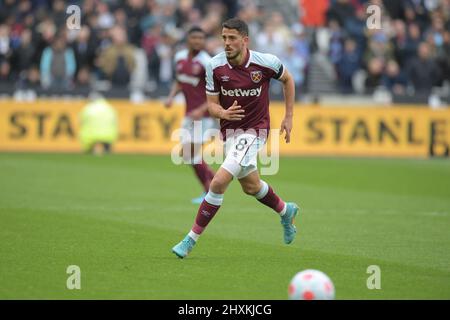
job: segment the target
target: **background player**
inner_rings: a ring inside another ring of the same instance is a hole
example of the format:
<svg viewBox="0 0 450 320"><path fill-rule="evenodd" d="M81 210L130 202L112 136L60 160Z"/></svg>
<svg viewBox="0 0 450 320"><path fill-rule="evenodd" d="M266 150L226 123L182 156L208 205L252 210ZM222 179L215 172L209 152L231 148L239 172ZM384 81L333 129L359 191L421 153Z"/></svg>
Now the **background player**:
<svg viewBox="0 0 450 320"><path fill-rule="evenodd" d="M207 106L205 90L205 68L211 57L203 50L205 45L205 33L200 27L193 27L188 31L187 40L187 49L178 52L175 56L176 79L172 87L169 95L165 103L166 108L171 107L174 97L181 91L185 97L186 103L186 113L182 123L183 131L190 134L182 134L180 137L184 161L191 164L197 177L203 186L205 192L201 196L192 200L193 203L201 203L208 190L214 174L213 170L203 161L201 151L201 145L210 138L205 135L208 129L212 129L217 127L217 121L210 117L207 110ZM194 121L198 121L201 126L200 132L194 131ZM189 149L191 152L184 152Z"/></svg>
<svg viewBox="0 0 450 320"><path fill-rule="evenodd" d="M284 232L284 241L287 245L295 239L296 229L293 223L299 207L294 203L286 203L279 198L268 184L260 179L257 169L257 153L264 144L270 127L269 112L269 88L270 80L274 78L282 82L284 91L286 110L285 116L281 124L281 133L285 132L285 141L289 144L292 124L295 89L293 78L276 56L249 50L248 26L244 21L235 18L227 21L223 24L222 35L225 51L212 58L206 69L207 83L206 87L208 98L208 109L211 115L221 119L220 123L223 137L226 141L226 158L211 182L209 191L199 208L193 227L187 236L171 250L179 257L184 258L190 252L201 234L219 209L223 201L223 195L233 178L238 179L245 193L254 196L257 200L275 210L281 217L281 222Z"/></svg>

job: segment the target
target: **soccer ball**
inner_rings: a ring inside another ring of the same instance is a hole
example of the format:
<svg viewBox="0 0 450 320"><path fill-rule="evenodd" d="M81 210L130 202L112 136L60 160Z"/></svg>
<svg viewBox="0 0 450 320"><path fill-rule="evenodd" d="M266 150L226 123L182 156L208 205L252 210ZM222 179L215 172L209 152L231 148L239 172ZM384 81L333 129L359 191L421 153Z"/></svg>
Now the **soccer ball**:
<svg viewBox="0 0 450 320"><path fill-rule="evenodd" d="M335 291L334 286L330 278L324 273L320 271L316 270L309 269L297 273L292 279L289 285L288 291L289 299L292 300L333 300L335 296Z"/></svg>

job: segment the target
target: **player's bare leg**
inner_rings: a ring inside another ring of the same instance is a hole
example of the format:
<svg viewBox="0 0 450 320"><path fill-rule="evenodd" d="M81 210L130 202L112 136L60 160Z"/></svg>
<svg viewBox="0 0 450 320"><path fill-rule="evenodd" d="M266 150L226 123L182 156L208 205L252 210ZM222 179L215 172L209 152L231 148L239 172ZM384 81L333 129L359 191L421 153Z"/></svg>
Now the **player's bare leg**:
<svg viewBox="0 0 450 320"><path fill-rule="evenodd" d="M187 256L192 249L198 239L217 212L222 204L224 194L233 177L229 172L222 168L219 169L210 183L210 189L199 207L195 221L191 230L187 236L182 241L172 248L172 252L176 254L178 257L183 258Z"/></svg>
<svg viewBox="0 0 450 320"><path fill-rule="evenodd" d="M294 239L296 234L296 228L294 224L294 221L299 209L295 203L285 203L273 190L267 183L261 180L257 170L255 170L243 178L239 179L239 181L243 190L246 194L254 196L258 201L271 208L281 216L281 223L283 227L284 235L284 242L287 244L291 243Z"/></svg>

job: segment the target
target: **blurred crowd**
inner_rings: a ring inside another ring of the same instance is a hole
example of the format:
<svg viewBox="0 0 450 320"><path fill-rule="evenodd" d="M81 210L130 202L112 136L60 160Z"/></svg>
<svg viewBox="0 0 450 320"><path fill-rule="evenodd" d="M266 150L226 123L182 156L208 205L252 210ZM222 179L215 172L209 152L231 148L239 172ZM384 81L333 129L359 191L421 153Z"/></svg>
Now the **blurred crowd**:
<svg viewBox="0 0 450 320"><path fill-rule="evenodd" d="M344 93L353 93L361 82L365 93L382 86L394 93L402 94L410 90L417 92L428 92L435 86L441 86L450 79L450 0L285 0L290 4L294 3L296 21L289 23L285 12L270 6L271 1L255 0L83 0L75 1L53 0L0 0L0 84L12 85L15 89L28 88L60 89L87 88L106 82L113 86L147 90L168 89L173 78L173 54L183 46L186 31L193 25L202 27L208 35L206 49L212 56L221 51L221 24L225 19L236 16L248 22L251 35L251 49L276 54L292 72L299 90L306 91L315 56L323 54L325 63L331 66L336 89ZM381 9L380 28L368 29L366 7L375 4ZM70 4L81 7L80 26L70 29L66 24L71 15L65 12Z"/></svg>
<svg viewBox="0 0 450 320"><path fill-rule="evenodd" d="M303 25L307 27L316 40L317 49L327 56L335 71L340 90L346 93L353 92L359 79L365 92L371 92L377 88L382 87L391 92L399 95L411 92L418 94L429 94L434 87L441 87L450 80L450 0L338 0L333 1L325 0L299 0L306 14L302 17ZM377 19L378 10L381 19Z"/></svg>
<svg viewBox="0 0 450 320"><path fill-rule="evenodd" d="M53 0L0 0L0 84L14 84L15 88L36 88L69 90L74 88L87 87L106 81L114 87L132 87L142 89L168 87L173 77L173 55L182 45L186 31L191 26L200 25L211 37L208 41L208 50L213 53L218 51L221 42L214 36L219 34L222 20L237 14L237 2L233 0L208 1L202 0L87 0L74 1ZM76 11L65 12L70 5L76 5L81 8L80 23L77 27Z"/></svg>

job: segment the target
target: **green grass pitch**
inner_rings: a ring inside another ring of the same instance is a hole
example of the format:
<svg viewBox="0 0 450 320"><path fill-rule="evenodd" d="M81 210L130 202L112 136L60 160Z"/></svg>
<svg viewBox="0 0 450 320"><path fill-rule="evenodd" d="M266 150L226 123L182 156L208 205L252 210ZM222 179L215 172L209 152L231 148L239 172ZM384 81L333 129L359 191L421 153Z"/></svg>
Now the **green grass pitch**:
<svg viewBox="0 0 450 320"><path fill-rule="evenodd" d="M278 216L252 198L242 193L236 181L225 195L224 204L188 258L180 260L171 253L171 249L190 229L198 207L189 202L202 191L189 166L174 166L168 156L118 155L99 157L80 155L28 154L0 154L0 299L9 299L286 299L288 283L296 272L309 268L318 269L328 274L334 282L337 299L450 299L450 160L335 159L331 158L281 158L279 174L264 178L283 199L298 202L302 208L296 222L299 232L293 245L284 245ZM68 290L66 267L77 264L81 270L81 290ZM381 290L369 290L366 285L369 265L378 265L381 270Z"/></svg>

